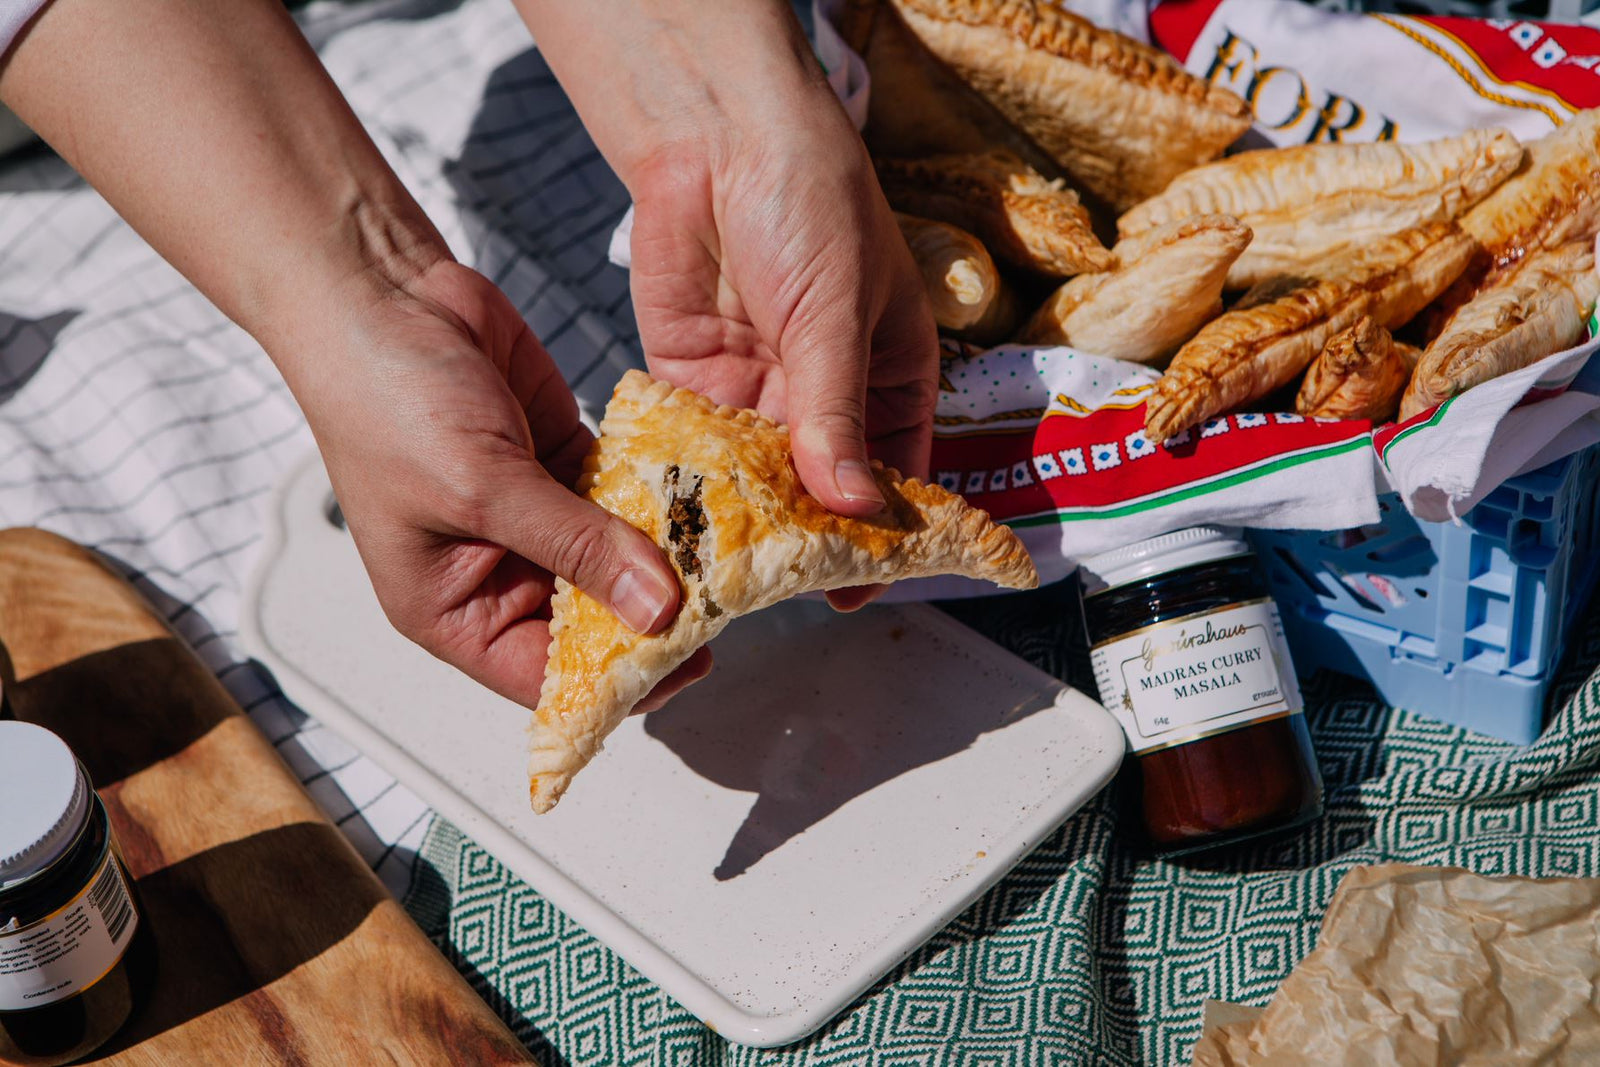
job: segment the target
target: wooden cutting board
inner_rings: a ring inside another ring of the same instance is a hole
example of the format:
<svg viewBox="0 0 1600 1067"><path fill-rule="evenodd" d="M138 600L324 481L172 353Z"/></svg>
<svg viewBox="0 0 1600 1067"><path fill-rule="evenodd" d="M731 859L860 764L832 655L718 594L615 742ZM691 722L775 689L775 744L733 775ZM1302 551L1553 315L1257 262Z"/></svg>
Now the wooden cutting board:
<svg viewBox="0 0 1600 1067"><path fill-rule="evenodd" d="M536 1062L388 894L210 672L132 587L87 550L38 529L0 530L0 673L15 717L48 727L64 737L87 767L108 809L155 935L158 976L149 1003L121 1033L86 1062L132 1065L285 1063L522 1064Z"/></svg>

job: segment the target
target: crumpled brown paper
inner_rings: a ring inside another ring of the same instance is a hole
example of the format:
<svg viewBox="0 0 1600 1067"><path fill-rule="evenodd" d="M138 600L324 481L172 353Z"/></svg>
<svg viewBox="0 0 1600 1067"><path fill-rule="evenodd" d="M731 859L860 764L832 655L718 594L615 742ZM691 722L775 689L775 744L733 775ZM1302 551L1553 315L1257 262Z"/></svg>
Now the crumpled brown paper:
<svg viewBox="0 0 1600 1067"><path fill-rule="evenodd" d="M1354 868L1341 882L1326 913L1317 947L1294 969L1264 1010L1216 1002L1207 1003L1203 1033L1193 1053L1193 1067L1235 1067L1301 1064L1423 1067L1427 1065L1600 1064L1600 879L1539 879L1479 876L1463 869L1395 864Z"/></svg>

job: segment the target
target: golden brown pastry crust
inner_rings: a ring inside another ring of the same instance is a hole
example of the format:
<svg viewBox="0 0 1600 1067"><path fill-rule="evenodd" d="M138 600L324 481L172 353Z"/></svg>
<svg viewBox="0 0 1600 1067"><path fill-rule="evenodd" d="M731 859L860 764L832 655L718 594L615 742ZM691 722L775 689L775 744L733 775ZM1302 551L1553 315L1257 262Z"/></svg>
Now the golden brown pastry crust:
<svg viewBox="0 0 1600 1067"><path fill-rule="evenodd" d="M1329 263L1322 279L1283 279L1246 294L1238 306L1209 323L1177 353L1149 400L1146 413L1147 433L1152 440L1165 440L1212 417L1257 400L1290 383L1322 349L1328 338L1367 314L1391 330L1405 323L1459 275L1477 246L1452 223L1434 223L1380 240L1346 253Z"/></svg>
<svg viewBox="0 0 1600 1067"><path fill-rule="evenodd" d="M907 25L930 50L1050 156L1083 188L1122 210L1159 191L1178 173L1215 158L1249 127L1249 109L1237 95L1192 76L1167 54L1066 12L1045 0L892 0Z"/></svg>
<svg viewBox="0 0 1600 1067"><path fill-rule="evenodd" d="M981 241L955 226L896 212L896 220L921 274L930 299L936 324L947 332L979 344L995 343L1008 336L1016 324L1016 303Z"/></svg>
<svg viewBox="0 0 1600 1067"><path fill-rule="evenodd" d="M1124 238L1191 215L1222 211L1237 216L1255 232L1254 241L1229 272L1228 288L1241 290L1282 274L1303 274L1346 249L1417 225L1453 219L1484 198L1511 175L1523 159L1524 149L1508 131L1492 128L1416 145L1392 143L1304 145L1244 152L1182 173L1160 194L1133 207L1117 223Z"/></svg>
<svg viewBox="0 0 1600 1067"><path fill-rule="evenodd" d="M944 155L918 159L878 159L878 176L888 201L899 210L949 223L978 235L994 256L1021 269L1059 279L1088 271L1105 271L1115 266L1115 259L1095 235L1088 211L1075 193L1060 180L1049 181L1011 152L999 150L984 153Z"/></svg>
<svg viewBox="0 0 1600 1067"><path fill-rule="evenodd" d="M1530 364L1577 344L1584 337L1586 320L1600 292L1600 276L1596 275L1593 242L1586 237L1554 249L1534 252L1460 308L1419 360L1401 404L1400 417L1406 420L1480 383Z"/></svg>
<svg viewBox="0 0 1600 1067"><path fill-rule="evenodd" d="M1230 266L1251 241L1251 230L1229 215L1204 215L1172 222L1120 243L1114 251L1122 267L1105 273L1079 275L1059 288L1026 326L1019 340L1036 344L1068 344L1087 352L1142 363L1161 363L1221 310L1222 288Z"/></svg>
<svg viewBox="0 0 1600 1067"><path fill-rule="evenodd" d="M631 631L597 602L561 579L555 584L548 666L531 732L530 797L535 811L547 811L640 699L734 618L804 592L954 573L1023 589L1038 584L1034 566L1016 535L951 493L880 467L874 472L890 506L877 520L853 519L833 514L803 490L792 462L788 431L751 411L718 406L702 397L630 370L617 386L577 487L581 494L642 530L666 551L682 582L681 609L667 630L649 637Z"/></svg>
<svg viewBox="0 0 1600 1067"><path fill-rule="evenodd" d="M1518 171L1462 217L1461 224L1494 258L1494 267L1503 269L1532 251L1557 247L1579 237L1592 236L1600 226L1600 108L1581 111L1560 128L1545 137L1528 143L1526 157Z"/></svg>
<svg viewBox="0 0 1600 1067"><path fill-rule="evenodd" d="M1394 341L1389 331L1365 315L1352 326L1334 335L1309 367L1296 399L1296 412L1316 418L1388 420L1394 416L1420 352L1412 346Z"/></svg>
<svg viewBox="0 0 1600 1067"><path fill-rule="evenodd" d="M887 0L855 0L841 22L841 29L863 43L854 48L866 61L871 81L864 140L874 153L897 158L944 153L975 153L1003 147L1029 162L1034 168L1054 174L1058 169L1054 161L925 47Z"/></svg>

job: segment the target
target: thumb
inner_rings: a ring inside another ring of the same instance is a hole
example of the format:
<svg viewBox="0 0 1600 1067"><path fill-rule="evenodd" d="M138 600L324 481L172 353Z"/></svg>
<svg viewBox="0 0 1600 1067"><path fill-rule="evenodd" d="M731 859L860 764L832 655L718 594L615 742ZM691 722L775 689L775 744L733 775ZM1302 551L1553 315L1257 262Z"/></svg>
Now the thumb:
<svg viewBox="0 0 1600 1067"><path fill-rule="evenodd" d="M675 615L679 600L679 581L661 549L636 528L562 486L531 458L502 468L492 502L487 505L483 535L569 582L603 605L637 633L653 633L665 627Z"/></svg>
<svg viewBox="0 0 1600 1067"><path fill-rule="evenodd" d="M787 406L796 467L806 488L829 509L840 514L859 517L879 513L886 505L868 462L865 431L865 408L871 344L866 324L853 314L860 311L856 301L845 299L827 305L847 313L812 316L786 331L780 351L785 370Z"/></svg>

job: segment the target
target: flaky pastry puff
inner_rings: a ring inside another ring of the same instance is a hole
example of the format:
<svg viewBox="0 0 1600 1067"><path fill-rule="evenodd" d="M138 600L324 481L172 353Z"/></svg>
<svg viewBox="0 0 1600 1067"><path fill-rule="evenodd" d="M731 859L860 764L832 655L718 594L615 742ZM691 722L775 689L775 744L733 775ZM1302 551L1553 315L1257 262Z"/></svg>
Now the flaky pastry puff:
<svg viewBox="0 0 1600 1067"><path fill-rule="evenodd" d="M531 731L530 796L534 811L547 812L639 700L735 618L805 592L953 573L1015 588L1033 588L1038 580L1032 561L1016 535L946 490L878 468L874 475L889 504L882 517L855 520L831 513L805 491L794 467L787 429L751 411L716 405L705 398L630 370L613 394L577 488L581 494L637 527L664 549L681 579L681 606L667 630L651 637L633 632L599 603L560 579L552 603L548 665Z"/></svg>
<svg viewBox="0 0 1600 1067"><path fill-rule="evenodd" d="M1048 299L1025 328L1019 340L1035 344L1067 344L1095 354L1147 364L1162 362L1221 310L1223 284L1231 264L1250 243L1252 231L1231 215L1205 215L1175 221L1119 243L1114 251L1122 266L1110 272L1081 275L1065 283Z"/></svg>
<svg viewBox="0 0 1600 1067"><path fill-rule="evenodd" d="M1579 112L1558 130L1526 144L1527 154L1520 169L1461 218L1461 224L1493 257L1493 267L1500 271L1532 251L1552 248L1600 230L1600 108Z"/></svg>
<svg viewBox="0 0 1600 1067"><path fill-rule="evenodd" d="M1076 183L1121 211L1162 190L1175 175L1216 157L1249 128L1251 115L1242 98L1193 76L1167 54L1068 13L1046 0L891 0L909 28L940 59L1057 162Z"/></svg>
<svg viewBox="0 0 1600 1067"><path fill-rule="evenodd" d="M999 274L981 240L954 225L895 212L896 220L921 274L932 305L935 322L942 329L978 344L996 343L1008 335L1017 322L1016 301Z"/></svg>
<svg viewBox="0 0 1600 1067"><path fill-rule="evenodd" d="M1015 155L1002 149L984 153L942 155L919 159L879 159L875 165L886 197L895 209L956 225L978 236L994 256L1023 270L1061 279L1087 271L1103 271L1115 266L1115 259L1095 235L1088 212L1076 194L1060 180L1048 180Z"/></svg>
<svg viewBox="0 0 1600 1067"><path fill-rule="evenodd" d="M1007 149L1039 169L1054 173L1059 169L1053 160L1014 126L990 103L929 51L888 0L847 0L840 14L839 28L846 41L866 61L871 81L864 139L874 153L898 158L945 153L975 153L997 148Z"/></svg>
<svg viewBox="0 0 1600 1067"><path fill-rule="evenodd" d="M1464 269L1478 246L1452 223L1433 223L1354 248L1326 264L1324 278L1283 278L1247 293L1238 306L1209 323L1179 350L1150 397L1146 411L1146 432L1151 440L1165 440L1210 418L1261 398L1290 383L1321 351L1328 339L1366 314L1387 328L1399 328L1451 283Z"/></svg>
<svg viewBox="0 0 1600 1067"><path fill-rule="evenodd" d="M1506 130L1488 129L1420 144L1377 143L1304 145L1244 152L1179 174L1163 192L1133 207L1118 220L1119 232L1124 238L1190 215L1219 212L1236 215L1254 231L1254 241L1229 271L1228 288L1241 290L1282 274L1303 274L1344 249L1429 222L1451 220L1487 196L1517 169L1525 154L1521 144Z"/></svg>
<svg viewBox="0 0 1600 1067"><path fill-rule="evenodd" d="M1296 399L1296 412L1318 418L1387 420L1393 417L1421 352L1413 346L1395 341L1389 331L1365 315L1352 326L1334 335L1309 367Z"/></svg>
<svg viewBox="0 0 1600 1067"><path fill-rule="evenodd" d="M1438 337L1425 349L1401 401L1400 419L1408 419L1476 385L1525 366L1579 343L1584 338L1586 321L1600 292L1600 275L1596 274L1593 241L1585 237L1557 248L1532 253L1456 311Z"/></svg>

